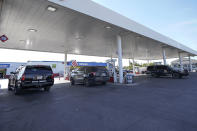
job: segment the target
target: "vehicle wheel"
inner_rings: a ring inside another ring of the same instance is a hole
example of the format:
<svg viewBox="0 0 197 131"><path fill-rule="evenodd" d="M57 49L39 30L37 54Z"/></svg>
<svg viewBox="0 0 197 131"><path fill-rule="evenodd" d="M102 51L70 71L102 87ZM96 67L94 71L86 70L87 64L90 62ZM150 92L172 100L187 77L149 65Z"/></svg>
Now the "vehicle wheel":
<svg viewBox="0 0 197 131"><path fill-rule="evenodd" d="M12 91L11 85L8 83L8 91Z"/></svg>
<svg viewBox="0 0 197 131"><path fill-rule="evenodd" d="M160 78L160 75L157 75L154 77L159 78Z"/></svg>
<svg viewBox="0 0 197 131"><path fill-rule="evenodd" d="M151 74L152 77L159 78L160 76L159 75L154 73L155 74Z"/></svg>
<svg viewBox="0 0 197 131"><path fill-rule="evenodd" d="M10 80L9 79L8 86L8 91L11 91L12 89L10 84Z"/></svg>
<svg viewBox="0 0 197 131"><path fill-rule="evenodd" d="M12 89L10 85L8 85L8 91L12 91Z"/></svg>
<svg viewBox="0 0 197 131"><path fill-rule="evenodd" d="M102 85L106 85L106 82L102 82Z"/></svg>
<svg viewBox="0 0 197 131"><path fill-rule="evenodd" d="M48 87L44 87L44 91L45 91L49 92L51 87L50 86Z"/></svg>
<svg viewBox="0 0 197 131"><path fill-rule="evenodd" d="M84 81L84 85L87 87L91 86L90 85L90 83L88 79L86 78Z"/></svg>
<svg viewBox="0 0 197 131"><path fill-rule="evenodd" d="M15 95L19 95L20 94L20 90L17 86L15 87L14 88L14 93Z"/></svg>
<svg viewBox="0 0 197 131"><path fill-rule="evenodd" d="M17 82L16 81L14 88L14 93L15 95L19 95L21 93L20 84L19 86Z"/></svg>
<svg viewBox="0 0 197 131"><path fill-rule="evenodd" d="M72 77L70 82L71 86L75 85L75 82L73 78Z"/></svg>
<svg viewBox="0 0 197 131"><path fill-rule="evenodd" d="M173 73L172 77L173 75L173 78L177 79L182 77L181 76L181 75L177 73Z"/></svg>

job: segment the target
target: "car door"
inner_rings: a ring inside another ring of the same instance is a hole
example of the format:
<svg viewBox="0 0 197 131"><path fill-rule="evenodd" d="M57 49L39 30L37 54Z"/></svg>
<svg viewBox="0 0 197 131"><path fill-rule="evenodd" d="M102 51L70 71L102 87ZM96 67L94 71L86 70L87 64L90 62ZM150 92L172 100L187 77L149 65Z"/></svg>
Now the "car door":
<svg viewBox="0 0 197 131"><path fill-rule="evenodd" d="M163 74L164 76L168 76L169 75L169 71L168 66L163 66Z"/></svg>
<svg viewBox="0 0 197 131"><path fill-rule="evenodd" d="M17 80L17 77L19 72L15 72L17 73L11 75L10 78L10 85L14 87Z"/></svg>
<svg viewBox="0 0 197 131"><path fill-rule="evenodd" d="M160 65L156 67L157 69L157 75L161 76L165 76L164 67L165 66Z"/></svg>
<svg viewBox="0 0 197 131"><path fill-rule="evenodd" d="M11 86L15 86L15 85L17 78L17 76L19 73L18 69L16 72L12 73L10 77L10 81L9 81Z"/></svg>
<svg viewBox="0 0 197 131"><path fill-rule="evenodd" d="M15 74L11 74L10 78L9 79L9 84L10 86L14 86L14 80Z"/></svg>
<svg viewBox="0 0 197 131"><path fill-rule="evenodd" d="M173 72L173 69L171 67L167 67L168 72L168 76L172 76Z"/></svg>

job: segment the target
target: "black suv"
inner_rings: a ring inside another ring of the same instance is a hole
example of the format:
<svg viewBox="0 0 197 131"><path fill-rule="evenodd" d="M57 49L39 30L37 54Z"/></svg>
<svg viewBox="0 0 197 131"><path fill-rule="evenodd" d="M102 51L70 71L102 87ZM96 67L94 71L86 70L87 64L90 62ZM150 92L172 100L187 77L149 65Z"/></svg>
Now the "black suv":
<svg viewBox="0 0 197 131"><path fill-rule="evenodd" d="M44 88L45 91L49 91L51 87L54 83L54 77L53 72L50 66L38 65L29 65L21 67L20 67L15 71L17 72L11 72L12 75L11 75L9 79L8 90L14 90L15 95L16 94L19 94L22 89L35 88Z"/></svg>
<svg viewBox="0 0 197 131"><path fill-rule="evenodd" d="M80 67L78 70L74 71L73 70L70 78L71 84L71 85L78 84L84 84L86 86L90 86L90 85L99 83L105 85L109 79L109 77L107 69L104 67Z"/></svg>
<svg viewBox="0 0 197 131"><path fill-rule="evenodd" d="M189 74L187 70L182 70L184 71L178 70L176 70L170 67L171 66L161 65L155 65L153 66L148 66L147 69L147 74L149 74L154 77L166 76L170 76L174 78L182 78L184 76L188 76Z"/></svg>

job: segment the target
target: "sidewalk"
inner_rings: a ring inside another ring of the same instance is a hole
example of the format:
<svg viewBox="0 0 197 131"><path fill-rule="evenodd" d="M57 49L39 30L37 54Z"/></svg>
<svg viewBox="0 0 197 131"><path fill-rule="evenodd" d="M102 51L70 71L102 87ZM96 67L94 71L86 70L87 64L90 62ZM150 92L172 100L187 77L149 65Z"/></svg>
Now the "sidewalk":
<svg viewBox="0 0 197 131"><path fill-rule="evenodd" d="M54 78L54 84L58 84L69 83L71 81L65 80L64 81L64 77L59 77L61 78Z"/></svg>
<svg viewBox="0 0 197 131"><path fill-rule="evenodd" d="M0 89L7 89L8 87L8 79L0 79Z"/></svg>

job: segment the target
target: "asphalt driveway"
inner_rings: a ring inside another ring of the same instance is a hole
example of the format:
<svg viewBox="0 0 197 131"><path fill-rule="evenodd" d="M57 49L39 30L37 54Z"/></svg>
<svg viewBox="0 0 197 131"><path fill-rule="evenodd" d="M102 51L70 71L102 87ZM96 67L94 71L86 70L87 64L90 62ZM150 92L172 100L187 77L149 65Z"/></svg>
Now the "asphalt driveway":
<svg viewBox="0 0 197 131"><path fill-rule="evenodd" d="M36 90L28 91L19 96L15 96L12 92L5 90L0 90L0 131L63 131L61 130L68 131L197 131L197 74L193 73L189 78L180 79L162 78L151 78L144 81L138 85L132 87L128 86L111 85L103 86L96 86L89 88L85 88L82 86L75 86L71 88L67 85L63 84L55 85L50 93Z"/></svg>

